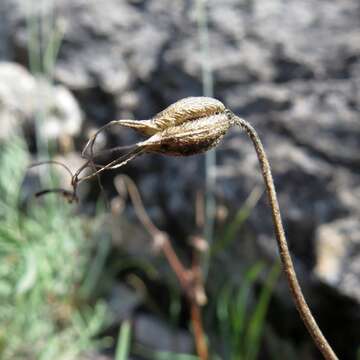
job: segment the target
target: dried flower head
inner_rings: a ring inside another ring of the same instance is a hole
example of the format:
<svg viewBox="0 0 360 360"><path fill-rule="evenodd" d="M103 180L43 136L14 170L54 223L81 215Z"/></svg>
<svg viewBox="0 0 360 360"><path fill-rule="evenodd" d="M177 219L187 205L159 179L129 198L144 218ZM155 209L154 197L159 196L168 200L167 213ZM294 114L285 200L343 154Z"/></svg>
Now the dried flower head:
<svg viewBox="0 0 360 360"><path fill-rule="evenodd" d="M89 141L85 147L83 154L87 151L89 147L92 148L95 140L99 132L110 126L117 125L131 128L145 135L151 136L150 138L135 145L147 152L156 152L176 156L188 156L206 151L210 148L216 146L232 124L233 114L225 108L224 104L218 100L207 97L189 97L178 101L148 120L121 120L113 121L101 128Z"/></svg>

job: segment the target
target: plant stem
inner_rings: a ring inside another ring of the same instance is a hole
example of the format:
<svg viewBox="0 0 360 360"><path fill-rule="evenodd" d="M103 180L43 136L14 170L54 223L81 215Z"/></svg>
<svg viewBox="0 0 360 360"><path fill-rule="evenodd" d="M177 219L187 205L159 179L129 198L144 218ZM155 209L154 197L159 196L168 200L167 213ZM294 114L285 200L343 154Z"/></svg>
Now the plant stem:
<svg viewBox="0 0 360 360"><path fill-rule="evenodd" d="M208 360L209 356L208 353L208 349L203 328L202 323L202 318L200 306L195 302L194 301L190 301L191 313L191 318L194 335L196 350L198 355L201 360Z"/></svg>
<svg viewBox="0 0 360 360"><path fill-rule="evenodd" d="M209 97L213 97L214 89L214 80L211 65L209 59L211 58L210 54L209 33L208 19L207 0L196 0L197 12L198 33L200 46L201 56L202 83L203 89L203 95ZM205 154L205 181L206 185L205 200L205 213L204 236L208 243L210 248L212 244L214 236L214 227L216 207L215 191L216 185L216 150L212 149ZM210 252L208 251L203 254L202 259L203 277L205 282L209 271Z"/></svg>
<svg viewBox="0 0 360 360"><path fill-rule="evenodd" d="M247 134L250 138L257 154L261 169L272 213L274 228L283 269L286 275L293 299L303 321L314 341L316 345L323 355L326 360L337 360L338 358L326 340L315 320L308 306L304 297L298 281L288 247L284 229L282 222L281 215L269 162L261 141L255 129L246 121L234 115L234 120L235 124L240 126Z"/></svg>
<svg viewBox="0 0 360 360"><path fill-rule="evenodd" d="M194 338L197 354L201 360L208 360L208 348L202 320L201 307L205 297L204 289L200 266L197 256L191 268L186 268L181 261L173 247L169 238L168 234L157 228L150 218L144 206L138 189L132 179L125 175L120 175L115 180L115 186L119 194L122 194L122 185L121 181L123 181L134 206L135 211L140 221L147 231L151 235L154 247L160 249L177 277L181 287L189 303L191 311L191 320L194 334Z"/></svg>

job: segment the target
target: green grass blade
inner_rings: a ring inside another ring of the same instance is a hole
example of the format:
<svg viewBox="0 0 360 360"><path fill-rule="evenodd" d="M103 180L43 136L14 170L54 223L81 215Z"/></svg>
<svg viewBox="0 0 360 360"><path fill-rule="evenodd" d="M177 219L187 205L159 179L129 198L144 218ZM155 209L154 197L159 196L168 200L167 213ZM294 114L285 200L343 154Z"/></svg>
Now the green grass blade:
<svg viewBox="0 0 360 360"><path fill-rule="evenodd" d="M125 320L122 324L120 330L119 336L116 349L115 360L127 360L129 356L130 351L131 331L131 325L129 320Z"/></svg>
<svg viewBox="0 0 360 360"><path fill-rule="evenodd" d="M88 299L91 295L95 293L96 288L100 280L101 275L104 269L106 260L110 251L111 247L111 239L107 236L103 236L102 240L98 242L96 249L96 253L94 259L91 264L89 268L88 272L81 288L80 287L80 292L84 299Z"/></svg>
<svg viewBox="0 0 360 360"><path fill-rule="evenodd" d="M221 336L225 343L223 347L223 351L226 359L242 359L245 352L244 334L246 329L248 306L248 301L251 290L254 284L264 267L264 263L258 262L252 266L246 271L240 290L234 295L234 289L227 283L220 292L217 304L217 318L218 318Z"/></svg>
<svg viewBox="0 0 360 360"><path fill-rule="evenodd" d="M236 338L235 340L234 349L237 349L237 353L242 347L242 352L244 351L245 345L242 341L244 338L245 327L247 318L247 306L250 293L253 286L255 282L259 276L265 265L261 262L258 262L251 267L245 274L244 281L238 294L234 306L234 310L232 316L232 330L233 334Z"/></svg>
<svg viewBox="0 0 360 360"><path fill-rule="evenodd" d="M259 350L261 337L263 332L264 324L266 315L272 292L279 275L280 271L280 264L276 263L272 268L267 278L266 283L262 289L259 300L253 313L250 321L247 333L245 339L247 346L245 360L256 360Z"/></svg>
<svg viewBox="0 0 360 360"><path fill-rule="evenodd" d="M157 352L153 355L155 355L154 360L198 360L200 359L196 356L187 354L178 354L170 352Z"/></svg>
<svg viewBox="0 0 360 360"><path fill-rule="evenodd" d="M225 340L222 348L223 353L228 359L230 355L230 345L229 347L231 336L231 331L229 310L229 306L232 290L230 284L225 284L224 288L220 292L216 306L217 319L218 319L221 337Z"/></svg>
<svg viewBox="0 0 360 360"><path fill-rule="evenodd" d="M246 200L244 204L237 212L233 220L226 228L224 232L216 241L211 248L211 256L215 255L230 245L235 238L237 233L246 221L250 215L260 198L263 193L263 188L255 187L250 194Z"/></svg>

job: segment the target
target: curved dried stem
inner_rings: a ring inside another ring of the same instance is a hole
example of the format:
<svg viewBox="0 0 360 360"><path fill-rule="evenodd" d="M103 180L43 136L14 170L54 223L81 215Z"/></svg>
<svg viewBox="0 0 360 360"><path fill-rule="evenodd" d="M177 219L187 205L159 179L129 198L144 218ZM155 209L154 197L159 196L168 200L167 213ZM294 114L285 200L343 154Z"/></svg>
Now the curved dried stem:
<svg viewBox="0 0 360 360"><path fill-rule="evenodd" d="M127 175L122 174L115 177L114 184L117 191L120 195L122 192L122 185L121 181L125 185L135 209L136 214L138 218L144 227L154 239L158 234L163 233L153 222L150 218L146 210L137 187L133 180Z"/></svg>
<svg viewBox="0 0 360 360"><path fill-rule="evenodd" d="M119 194L121 194L121 181L125 185L134 207L137 216L141 223L150 235L152 238L154 247L162 250L167 260L177 277L181 285L186 292L190 290L188 271L182 263L176 253L171 244L168 234L160 230L152 221L146 211L142 201L141 196L137 187L131 178L123 174L116 177L114 183ZM189 293L189 297L193 297Z"/></svg>
<svg viewBox="0 0 360 360"><path fill-rule="evenodd" d="M304 297L298 281L288 247L284 229L282 222L281 215L269 162L261 141L255 129L246 121L234 115L234 119L235 123L245 130L252 142L258 157L272 213L274 227L278 246L283 269L286 275L293 299L303 321L318 348L321 352L326 360L337 360L338 358L322 333L309 308Z"/></svg>

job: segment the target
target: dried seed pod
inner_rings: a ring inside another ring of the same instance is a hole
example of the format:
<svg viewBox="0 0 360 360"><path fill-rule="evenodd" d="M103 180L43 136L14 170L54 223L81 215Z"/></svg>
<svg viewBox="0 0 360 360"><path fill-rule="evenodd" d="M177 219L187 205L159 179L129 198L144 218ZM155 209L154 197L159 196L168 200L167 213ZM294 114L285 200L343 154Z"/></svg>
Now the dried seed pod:
<svg viewBox="0 0 360 360"><path fill-rule="evenodd" d="M226 113L224 112L218 114L208 115L201 117L192 119L179 125L169 127L162 131L155 134L145 141L137 144L144 148L145 152L154 152L174 156L188 156L204 152L217 145L225 134L231 125L231 121Z"/></svg>
<svg viewBox="0 0 360 360"><path fill-rule="evenodd" d="M207 97L189 97L178 101L159 113L150 120L134 121L134 124L126 124L144 134L148 134L152 133L152 136L147 140L137 144L139 147L143 147L145 152L156 152L174 156L186 156L204 152L217 145L232 124L231 119L223 103L218 100Z"/></svg>
<svg viewBox="0 0 360 360"><path fill-rule="evenodd" d="M140 153L149 152L155 152L173 156L186 156L204 152L217 145L229 128L233 123L233 115L230 111L226 109L223 103L213 98L205 97L189 97L178 101L148 120L119 120L113 121L101 128L89 141L83 151L84 155L90 146L90 157L94 157L92 149L97 134L105 128L114 125L118 125L131 128L145 135L151 136L150 138L135 145L137 157ZM116 167L112 166L107 168L117 168L126 164L122 161L116 163Z"/></svg>

